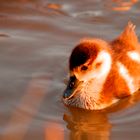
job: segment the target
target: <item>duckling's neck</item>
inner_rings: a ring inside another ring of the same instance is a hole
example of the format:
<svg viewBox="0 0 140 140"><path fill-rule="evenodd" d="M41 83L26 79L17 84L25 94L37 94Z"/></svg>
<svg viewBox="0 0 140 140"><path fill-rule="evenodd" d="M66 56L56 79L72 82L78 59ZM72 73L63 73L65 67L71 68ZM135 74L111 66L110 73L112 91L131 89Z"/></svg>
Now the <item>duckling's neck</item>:
<svg viewBox="0 0 140 140"><path fill-rule="evenodd" d="M102 91L104 87L104 85L110 72L112 68L112 58L110 54L108 53L104 53L102 57L104 58L102 67L100 69L97 73L95 78L92 79L87 82L85 82L84 89L83 88L84 92L82 92L81 96L80 94L82 101L83 99L84 103L83 105L86 106L83 108L91 109L91 110L95 109L99 109L104 108L104 106L100 101L101 96L100 94ZM87 92L88 90L88 94Z"/></svg>

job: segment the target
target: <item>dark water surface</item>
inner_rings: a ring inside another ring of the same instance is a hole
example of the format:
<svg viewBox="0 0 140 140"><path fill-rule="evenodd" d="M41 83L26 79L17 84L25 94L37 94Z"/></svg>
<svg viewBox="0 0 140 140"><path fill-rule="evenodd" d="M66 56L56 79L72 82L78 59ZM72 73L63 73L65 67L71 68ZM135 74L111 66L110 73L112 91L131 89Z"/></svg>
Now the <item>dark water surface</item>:
<svg viewBox="0 0 140 140"><path fill-rule="evenodd" d="M140 35L140 17L140 4L138 0L104 0L82 0L78 1L72 0L0 0L0 140L133 140L140 140L140 110L139 93L132 97L125 99L119 104L105 111L86 111L66 108L61 101L62 93L65 87L63 80L66 76L68 72L68 58L73 47L82 37L99 37L110 40L117 36L122 30L129 20L133 21L137 26L137 34Z"/></svg>

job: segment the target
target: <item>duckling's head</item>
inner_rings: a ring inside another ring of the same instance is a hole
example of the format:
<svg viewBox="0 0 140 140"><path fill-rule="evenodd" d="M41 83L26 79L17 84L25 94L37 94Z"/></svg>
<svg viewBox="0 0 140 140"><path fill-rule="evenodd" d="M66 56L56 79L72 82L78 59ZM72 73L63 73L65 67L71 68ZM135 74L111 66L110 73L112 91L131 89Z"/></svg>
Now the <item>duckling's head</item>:
<svg viewBox="0 0 140 140"><path fill-rule="evenodd" d="M73 50L70 57L69 62L70 76L68 84L66 90L64 91L63 98L64 103L67 105L73 106L85 109L90 109L90 110L102 108L102 103L100 103L101 99L101 95L100 94L101 92L106 79L110 71L112 62L112 59L108 43L102 40L96 39L85 39L87 40L82 40Z"/></svg>

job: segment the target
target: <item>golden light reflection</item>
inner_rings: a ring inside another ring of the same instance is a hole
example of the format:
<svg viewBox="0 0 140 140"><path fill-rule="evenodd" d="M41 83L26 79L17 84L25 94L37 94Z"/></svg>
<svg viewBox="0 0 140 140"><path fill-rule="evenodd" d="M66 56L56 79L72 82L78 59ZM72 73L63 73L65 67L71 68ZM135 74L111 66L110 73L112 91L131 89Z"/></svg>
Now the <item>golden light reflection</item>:
<svg viewBox="0 0 140 140"><path fill-rule="evenodd" d="M106 113L102 112L92 111L85 111L85 110L70 108L71 115L64 114L64 119L67 123L67 127L70 131L70 140L109 140L110 133L111 127L111 125L108 120Z"/></svg>
<svg viewBox="0 0 140 140"><path fill-rule="evenodd" d="M54 10L59 10L61 7L61 5L53 3L49 3L48 5L47 3L47 7Z"/></svg>
<svg viewBox="0 0 140 140"><path fill-rule="evenodd" d="M46 125L45 134L45 140L64 140L64 132L62 127L57 123L51 122L53 123L50 123Z"/></svg>
<svg viewBox="0 0 140 140"><path fill-rule="evenodd" d="M26 91L24 95L21 100L22 101L16 101L19 102L17 109L13 112L9 121L7 124L7 125L3 132L3 138L2 136L1 140L24 140L25 134L26 134L31 123L34 117L38 111L40 104L44 98L46 91L47 83L41 79L39 78L35 78L37 79L34 79L30 82ZM24 109L28 109L32 111L29 113L25 113L24 110L22 114L22 110Z"/></svg>
<svg viewBox="0 0 140 140"><path fill-rule="evenodd" d="M127 11L131 9L133 5L137 3L139 1L137 0L126 0L128 1L124 0L112 0L114 4L112 7L112 10L117 11Z"/></svg>

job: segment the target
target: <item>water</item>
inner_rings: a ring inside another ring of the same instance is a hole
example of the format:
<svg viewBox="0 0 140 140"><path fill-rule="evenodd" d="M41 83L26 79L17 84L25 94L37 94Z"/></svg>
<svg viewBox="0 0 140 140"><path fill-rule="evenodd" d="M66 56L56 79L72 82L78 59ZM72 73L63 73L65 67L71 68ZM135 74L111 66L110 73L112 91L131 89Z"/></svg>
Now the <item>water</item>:
<svg viewBox="0 0 140 140"><path fill-rule="evenodd" d="M110 40L118 36L130 19L138 26L136 30L138 35L140 34L139 17L139 12L140 4L138 0L125 1L121 0L108 0L104 1L100 0L84 0L78 1L70 0L12 0L0 0L0 140L54 140L58 139L63 140L125 140L139 140L140 134L140 110L139 93L129 98L123 100L118 104L106 110L100 111L85 111L78 109L70 108L66 108L61 101L61 97L65 86L62 80L67 76L68 70L68 59L72 49L77 42L82 38L89 37L98 37Z"/></svg>

